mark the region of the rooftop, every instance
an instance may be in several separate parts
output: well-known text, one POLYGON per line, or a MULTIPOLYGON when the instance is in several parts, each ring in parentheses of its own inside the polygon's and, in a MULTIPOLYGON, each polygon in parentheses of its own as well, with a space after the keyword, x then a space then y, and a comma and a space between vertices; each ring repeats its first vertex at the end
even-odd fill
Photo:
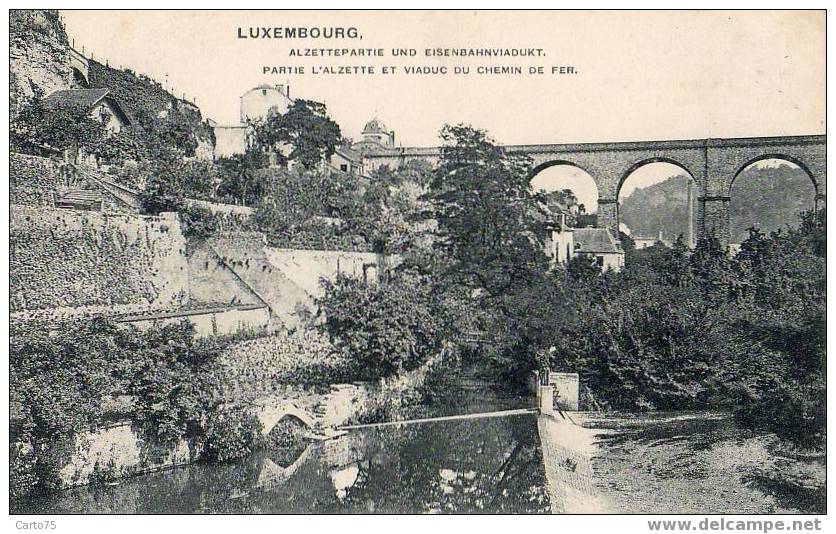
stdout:
POLYGON ((583 253, 624 253, 619 244, 607 228, 575 228, 573 232, 573 238, 577 248, 576 251, 583 253))
POLYGON ((47 107, 55 109, 63 108, 66 109, 81 109, 85 111, 90 111, 102 101, 106 99, 116 112, 122 122, 126 124, 131 124, 131 120, 122 108, 118 101, 111 97, 109 89, 103 88, 94 88, 92 89, 77 89, 59 90, 52 93, 45 97, 44 102, 47 107))
POLYGON ((45 104, 49 107, 75 107, 82 108, 87 110, 91 109, 109 94, 109 90, 104 88, 97 88, 93 89, 80 89, 58 90, 48 95, 44 100, 45 104))
POLYGON ((383 123, 376 117, 366 123, 362 133, 389 133, 384 123, 383 123))

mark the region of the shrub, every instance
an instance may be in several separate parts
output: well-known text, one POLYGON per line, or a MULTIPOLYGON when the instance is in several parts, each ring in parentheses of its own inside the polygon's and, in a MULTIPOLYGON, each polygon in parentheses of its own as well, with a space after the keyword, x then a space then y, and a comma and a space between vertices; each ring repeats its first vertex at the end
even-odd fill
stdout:
POLYGON ((13 499, 24 497, 34 491, 38 485, 38 478, 35 470, 37 458, 33 450, 19 443, 10 442, 9 447, 9 477, 10 497, 13 499))
POLYGON ((243 399, 252 400, 258 397, 277 393, 285 384, 318 385, 335 383, 356 379, 350 375, 350 369, 348 360, 334 348, 324 336, 314 331, 298 331, 293 333, 283 332, 256 339, 232 343, 225 347, 221 356, 214 361, 210 371, 223 399, 243 399))
POLYGON ((326 317, 323 327, 334 345, 352 361, 357 377, 372 379, 415 368, 440 349, 447 333, 446 316, 440 296, 424 276, 406 273, 401 273, 381 283, 371 283, 340 275, 333 281, 324 281, 325 293, 319 303, 324 311, 326 317))
POLYGON ((19 448, 12 456, 15 473, 13 495, 50 491, 59 488, 58 473, 70 458, 76 433, 96 428, 112 416, 108 399, 132 399, 131 419, 162 443, 173 443, 182 437, 201 437, 206 416, 218 402, 214 395, 217 388, 205 366, 219 355, 220 348, 212 341, 195 341, 193 326, 186 321, 143 332, 100 319, 56 324, 39 321, 12 322, 10 332, 10 443, 19 448))
POLYGON ((205 427, 205 459, 212 463, 225 463, 249 456, 255 449, 261 437, 262 426, 258 419, 251 413, 243 410, 239 407, 225 407, 208 417, 205 427))

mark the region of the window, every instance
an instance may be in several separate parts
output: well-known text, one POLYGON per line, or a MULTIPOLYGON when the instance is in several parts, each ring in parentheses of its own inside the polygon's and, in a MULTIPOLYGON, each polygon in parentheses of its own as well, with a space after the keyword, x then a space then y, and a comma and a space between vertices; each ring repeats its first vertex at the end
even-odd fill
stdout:
POLYGON ((348 165, 346 164, 341 164, 340 166, 340 170, 344 172, 348 172, 348 165))
POLYGON ((599 255, 599 256, 596 257, 596 264, 601 267, 605 266, 604 265, 604 256, 599 255))
POLYGON ((267 95, 267 91, 266 89, 262 89, 262 95, 265 96, 267 95))

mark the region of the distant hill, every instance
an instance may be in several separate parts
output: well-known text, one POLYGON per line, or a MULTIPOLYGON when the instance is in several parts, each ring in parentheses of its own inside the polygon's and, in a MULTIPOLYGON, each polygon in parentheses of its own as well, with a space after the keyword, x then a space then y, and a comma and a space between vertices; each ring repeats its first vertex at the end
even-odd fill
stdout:
MULTIPOLYGON (((682 174, 644 188, 638 188, 629 196, 621 202, 619 209, 620 221, 628 226, 633 236, 654 237, 658 236, 661 230, 665 239, 674 239, 681 234, 687 235, 688 226, 687 209, 687 186, 690 179, 682 174)), ((697 211, 696 190, 692 189, 694 197, 694 223, 696 224, 697 211)))
POLYGON ((750 168, 739 175, 732 186, 730 211, 731 225, 731 242, 740 243, 748 237, 748 228, 753 226, 767 233, 789 226, 794 228, 798 225, 800 213, 814 209, 815 201, 815 190, 809 177, 802 169, 784 164, 774 167, 750 168))
MULTIPOLYGON (((730 215, 731 223, 731 242, 741 243, 748 235, 748 228, 754 226, 767 233, 778 229, 797 225, 799 213, 814 208, 815 191, 809 178, 803 170, 784 164, 774 167, 750 168, 740 174, 733 184, 731 195, 730 215)), ((636 189, 631 195, 622 201, 619 210, 621 222, 627 225, 634 236, 656 236, 661 230, 667 238, 674 238, 687 230, 686 190, 687 176, 679 175, 645 188, 636 189)), ((695 200, 694 221, 698 207, 695 200)))

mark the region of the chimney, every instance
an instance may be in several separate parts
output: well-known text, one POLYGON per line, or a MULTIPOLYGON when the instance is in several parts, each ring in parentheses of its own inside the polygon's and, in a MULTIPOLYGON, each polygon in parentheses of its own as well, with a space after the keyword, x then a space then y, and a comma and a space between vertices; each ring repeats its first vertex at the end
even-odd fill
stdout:
POLYGON ((688 244, 689 248, 693 248, 695 245, 694 235, 693 214, 693 207, 692 186, 690 178, 687 182, 687 211, 688 209, 687 218, 688 223, 687 234, 688 244))

